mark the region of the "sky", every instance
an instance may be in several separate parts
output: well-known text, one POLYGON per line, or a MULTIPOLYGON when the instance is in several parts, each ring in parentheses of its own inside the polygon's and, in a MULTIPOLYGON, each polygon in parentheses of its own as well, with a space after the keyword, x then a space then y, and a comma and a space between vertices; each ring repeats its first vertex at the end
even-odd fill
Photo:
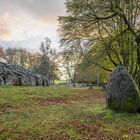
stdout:
POLYGON ((9 47, 25 48, 29 50, 29 51, 33 51, 38 52, 39 50, 40 44, 43 40, 44 42, 45 37, 49 37, 52 43, 53 48, 54 47, 58 47, 59 45, 59 37, 57 31, 58 27, 59 29, 59 24, 57 20, 58 16, 62 16, 65 15, 66 9, 65 11, 65 6, 64 4, 65 0, 0 0, 0 46, 3 46, 4 48, 9 47))

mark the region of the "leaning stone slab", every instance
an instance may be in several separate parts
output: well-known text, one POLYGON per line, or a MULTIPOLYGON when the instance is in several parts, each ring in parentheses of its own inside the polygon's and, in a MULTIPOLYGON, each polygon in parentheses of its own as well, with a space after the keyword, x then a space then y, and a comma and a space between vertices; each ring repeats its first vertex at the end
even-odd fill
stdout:
POLYGON ((136 112, 140 110, 140 93, 138 88, 134 81, 128 73, 126 69, 123 67, 120 66, 116 68, 111 75, 110 79, 107 85, 107 92, 106 96, 107 102, 108 107, 115 110, 129 112, 136 112))
POLYGON ((4 85, 4 81, 2 77, 0 77, 0 85, 4 85))

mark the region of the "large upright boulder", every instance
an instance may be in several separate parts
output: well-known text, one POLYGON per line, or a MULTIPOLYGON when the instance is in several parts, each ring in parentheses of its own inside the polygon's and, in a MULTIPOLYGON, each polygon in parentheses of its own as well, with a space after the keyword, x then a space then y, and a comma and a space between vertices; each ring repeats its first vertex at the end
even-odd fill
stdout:
POLYGON ((28 77, 30 78, 30 85, 32 86, 36 86, 36 78, 33 76, 28 77))
POLYGON ((42 86, 43 84, 43 79, 41 75, 37 74, 35 75, 36 81, 36 85, 38 86, 42 86))
POLYGON ((47 78, 43 78, 43 84, 42 82, 43 86, 48 86, 48 82, 47 78))
POLYGON ((108 107, 113 109, 115 110, 129 112, 136 112, 140 110, 140 95, 139 90, 134 81, 128 73, 126 69, 123 67, 120 66, 116 68, 111 75, 110 79, 107 85, 107 93, 106 95, 108 107))

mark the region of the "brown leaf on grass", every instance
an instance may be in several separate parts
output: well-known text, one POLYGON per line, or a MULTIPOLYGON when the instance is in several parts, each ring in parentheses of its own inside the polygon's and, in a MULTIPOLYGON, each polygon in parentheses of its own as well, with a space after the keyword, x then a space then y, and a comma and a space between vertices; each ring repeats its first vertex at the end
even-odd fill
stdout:
POLYGON ((0 132, 1 134, 4 130, 5 132, 4 126, 0 126, 0 132))
POLYGON ((96 91, 90 91, 86 89, 80 89, 82 90, 77 90, 73 92, 76 93, 72 96, 55 97, 45 98, 37 96, 30 94, 27 95, 30 97, 34 100, 38 102, 42 105, 49 105, 64 104, 74 104, 80 101, 84 101, 88 100, 93 101, 96 103, 103 104, 101 105, 105 104, 105 98, 103 92, 95 90, 96 91))
POLYGON ((140 134, 140 128, 129 128, 128 131, 128 133, 133 134, 140 134))
POLYGON ((70 104, 70 102, 68 102, 67 98, 63 97, 64 98, 59 97, 55 98, 47 98, 47 99, 39 97, 32 97, 32 99, 40 103, 40 104, 45 106, 46 105, 50 105, 63 104, 70 104))
POLYGON ((87 124, 83 123, 78 120, 73 120, 71 123, 74 129, 75 128, 80 134, 84 135, 85 139, 90 140, 107 140, 110 138, 106 135, 105 134, 102 130, 101 128, 102 128, 101 124, 95 124, 94 126, 92 125, 87 124))
POLYGON ((0 114, 4 114, 9 113, 11 112, 13 107, 10 105, 5 103, 5 104, 0 105, 0 114))
POLYGON ((50 134, 47 138, 46 136, 46 140, 76 140, 73 138, 69 136, 71 135, 66 134, 68 133, 62 132, 60 133, 56 133, 50 134))

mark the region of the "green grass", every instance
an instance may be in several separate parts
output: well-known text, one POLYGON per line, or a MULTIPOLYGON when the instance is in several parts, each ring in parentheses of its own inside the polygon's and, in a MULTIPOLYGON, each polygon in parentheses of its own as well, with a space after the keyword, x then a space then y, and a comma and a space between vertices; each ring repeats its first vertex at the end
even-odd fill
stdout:
POLYGON ((104 138, 105 139, 140 139, 140 114, 136 114, 120 113, 110 110, 106 108, 104 95, 101 90, 102 89, 95 88, 91 90, 83 88, 57 87, 8 87, 4 86, 0 88, 0 140, 4 140, 8 139, 15 140, 53 140, 91 140, 95 139, 99 140, 104 138))

